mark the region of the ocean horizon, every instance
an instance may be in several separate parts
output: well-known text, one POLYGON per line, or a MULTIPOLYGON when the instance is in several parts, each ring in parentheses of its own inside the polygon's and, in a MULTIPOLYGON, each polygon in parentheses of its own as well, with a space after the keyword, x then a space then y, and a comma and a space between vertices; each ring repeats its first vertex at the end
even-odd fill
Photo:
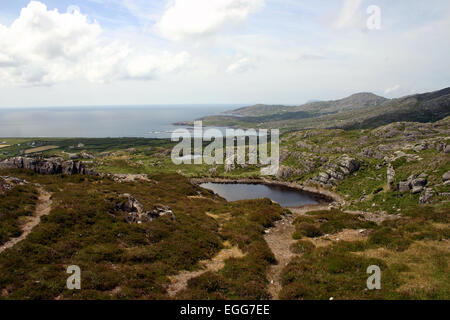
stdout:
POLYGON ((28 137, 55 138, 106 138, 129 137, 160 138, 170 138, 172 132, 180 127, 172 124, 178 122, 191 121, 202 117, 220 114, 228 110, 244 106, 235 104, 212 104, 208 105, 192 104, 180 105, 158 105, 98 106, 50 107, 6 108, 0 108, 0 137, 5 138, 15 137, 20 138, 28 137))

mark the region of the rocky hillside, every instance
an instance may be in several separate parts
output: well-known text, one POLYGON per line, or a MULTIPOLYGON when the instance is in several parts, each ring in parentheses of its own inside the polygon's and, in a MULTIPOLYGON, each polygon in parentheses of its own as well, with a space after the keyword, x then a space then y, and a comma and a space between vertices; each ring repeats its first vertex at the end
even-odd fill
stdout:
POLYGON ((384 97, 378 96, 372 93, 357 93, 342 99, 330 101, 317 101, 308 103, 298 106, 268 105, 260 104, 253 106, 236 109, 226 112, 228 114, 253 117, 256 116, 266 116, 276 114, 303 111, 317 112, 321 114, 333 113, 352 110, 356 110, 362 108, 379 105, 388 100, 384 97))
POLYGON ((276 107, 258 106, 240 109, 236 111, 239 117, 229 116, 215 116, 203 118, 204 125, 229 126, 247 128, 278 128, 284 131, 292 131, 301 129, 324 128, 341 128, 345 129, 374 128, 394 122, 404 121, 413 122, 433 122, 444 118, 450 115, 450 87, 439 91, 422 94, 418 94, 390 100, 368 93, 356 94, 341 100, 325 102, 314 102, 297 107, 276 107), (257 113, 259 109, 264 110, 261 115, 257 113))
POLYGON ((280 179, 315 185, 336 191, 346 197, 350 206, 360 209, 376 209, 394 213, 398 208, 414 206, 420 203, 432 203, 441 204, 450 202, 450 183, 448 178, 450 169, 450 117, 434 123, 395 122, 372 130, 357 130, 347 131, 336 129, 330 130, 318 129, 294 132, 284 136, 282 140, 281 155, 282 165, 277 176, 280 179))

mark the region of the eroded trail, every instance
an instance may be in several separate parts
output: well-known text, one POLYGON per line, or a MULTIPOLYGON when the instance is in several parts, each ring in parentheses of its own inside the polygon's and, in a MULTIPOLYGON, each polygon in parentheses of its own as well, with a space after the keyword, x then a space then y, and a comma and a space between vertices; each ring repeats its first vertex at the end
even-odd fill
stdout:
POLYGON ((301 208, 291 209, 292 214, 284 216, 282 219, 276 222, 274 227, 268 230, 264 237, 270 248, 274 254, 278 264, 269 266, 269 268, 267 277, 269 281, 268 290, 274 300, 277 300, 282 287, 280 279, 281 272, 291 259, 298 255, 290 251, 290 246, 296 241, 292 237, 295 230, 293 223, 296 217, 311 211, 328 209, 328 205, 312 205, 308 206, 305 206, 301 208))
POLYGON ((26 223, 22 227, 22 234, 18 237, 10 240, 0 247, 0 254, 7 249, 12 247, 26 238, 36 226, 40 223, 41 217, 50 214, 52 202, 51 198, 51 194, 42 188, 40 187, 38 188, 39 194, 38 202, 33 216, 29 217, 26 223))
POLYGON ((187 288, 187 284, 190 279, 197 277, 209 271, 216 272, 222 269, 225 265, 225 260, 232 258, 241 258, 245 256, 243 252, 237 247, 233 247, 229 248, 226 248, 220 251, 215 257, 210 260, 204 260, 199 262, 203 269, 196 271, 182 271, 174 276, 170 277, 171 282, 167 290, 168 294, 172 297, 181 291, 187 288))

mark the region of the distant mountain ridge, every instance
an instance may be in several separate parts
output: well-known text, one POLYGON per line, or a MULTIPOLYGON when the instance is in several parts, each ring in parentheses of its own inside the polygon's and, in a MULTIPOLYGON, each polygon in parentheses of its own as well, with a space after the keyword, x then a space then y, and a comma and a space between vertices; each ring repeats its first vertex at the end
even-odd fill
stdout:
POLYGON ((310 102, 299 106, 265 105, 257 105, 238 109, 226 112, 228 115, 206 117, 202 118, 204 125, 237 127, 244 128, 278 128, 285 131, 302 129, 327 128, 355 129, 360 128, 373 128, 394 122, 432 122, 440 120, 450 115, 450 87, 440 90, 427 93, 411 95, 395 99, 389 99, 370 93, 357 93, 339 100, 310 102))
POLYGON ((259 104, 253 106, 245 107, 225 112, 227 114, 245 116, 267 116, 267 115, 301 111, 310 111, 322 113, 327 113, 358 109, 366 107, 379 105, 388 100, 389 99, 367 92, 360 93, 357 93, 343 99, 328 101, 319 101, 311 102, 298 106, 269 105, 259 104))

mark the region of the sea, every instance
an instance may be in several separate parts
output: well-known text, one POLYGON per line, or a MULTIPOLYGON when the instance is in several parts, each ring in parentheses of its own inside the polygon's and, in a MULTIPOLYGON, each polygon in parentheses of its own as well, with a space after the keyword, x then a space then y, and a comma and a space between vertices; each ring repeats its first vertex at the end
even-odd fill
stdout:
MULTIPOLYGON (((138 106, 112 106, 90 107, 59 107, 37 108, 10 108, 0 109, 0 137, 52 137, 69 138, 73 137, 90 138, 144 137, 149 138, 170 138, 173 131, 180 128, 189 128, 185 126, 175 126, 174 123, 194 120, 206 116, 217 115, 229 110, 241 107, 244 105, 233 105, 160 105, 138 106)), ((223 131, 226 128, 217 128, 223 131)))

